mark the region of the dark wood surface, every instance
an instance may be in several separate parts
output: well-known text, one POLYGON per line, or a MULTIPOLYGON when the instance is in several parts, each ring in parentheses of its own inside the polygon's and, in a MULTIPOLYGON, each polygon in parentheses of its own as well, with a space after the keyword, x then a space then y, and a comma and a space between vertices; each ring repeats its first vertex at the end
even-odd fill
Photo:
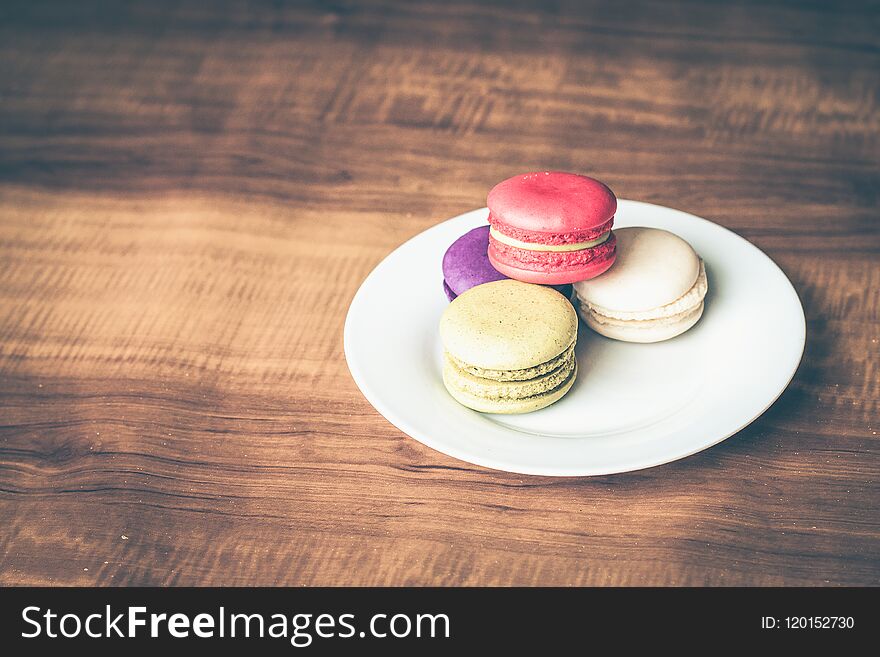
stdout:
POLYGON ((0 584, 278 584, 875 585, 880 583, 880 225, 880 23, 877 5, 756 1, 737 3, 483 3, 211 3, 3 3, 0 9, 0 584), (802 298, 809 326, 805 358, 789 389, 763 417, 723 444, 674 464, 624 475, 576 479, 529 477, 490 471, 438 454, 397 431, 366 402, 349 376, 342 351, 342 327, 348 304, 362 279, 395 246, 440 220, 482 205, 492 184, 519 171, 545 168, 583 172, 606 181, 621 197, 672 206, 709 218, 745 236, 783 266, 802 298))

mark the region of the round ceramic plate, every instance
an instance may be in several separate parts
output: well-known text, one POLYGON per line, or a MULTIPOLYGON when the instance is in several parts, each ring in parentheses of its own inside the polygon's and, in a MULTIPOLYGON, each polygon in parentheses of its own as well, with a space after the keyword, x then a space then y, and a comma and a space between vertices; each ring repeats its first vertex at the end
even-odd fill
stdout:
POLYGON ((442 347, 438 333, 439 320, 448 303, 442 289, 441 259, 448 246, 467 230, 487 223, 487 209, 476 210, 441 223, 412 238, 385 258, 365 280, 351 303, 344 329, 344 349, 352 376, 367 399, 389 422, 425 445, 456 458, 482 466, 519 473, 560 476, 582 476, 624 472, 663 464, 701 451, 732 435, 762 414, 785 389, 800 362, 805 342, 805 318, 797 294, 783 272, 759 249, 727 229, 687 213, 646 203, 620 200, 614 227, 649 226, 668 230, 686 239, 705 260, 709 285, 704 315, 695 327, 675 339, 653 344, 631 344, 603 338, 581 325, 576 349, 579 373, 571 390, 562 400, 545 409, 522 415, 481 414, 461 406, 445 391, 441 376, 442 347))

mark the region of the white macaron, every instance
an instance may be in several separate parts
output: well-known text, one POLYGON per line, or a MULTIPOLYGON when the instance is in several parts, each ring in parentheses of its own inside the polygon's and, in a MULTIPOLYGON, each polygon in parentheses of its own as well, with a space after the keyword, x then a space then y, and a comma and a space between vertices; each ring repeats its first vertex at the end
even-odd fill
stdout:
POLYGON ((617 237, 617 259, 610 269, 598 277, 573 284, 578 312, 589 327, 604 336, 618 340, 643 343, 657 342, 677 336, 692 327, 702 316, 708 286, 704 264, 692 247, 685 240, 665 230, 642 227, 630 227, 614 230, 617 237))

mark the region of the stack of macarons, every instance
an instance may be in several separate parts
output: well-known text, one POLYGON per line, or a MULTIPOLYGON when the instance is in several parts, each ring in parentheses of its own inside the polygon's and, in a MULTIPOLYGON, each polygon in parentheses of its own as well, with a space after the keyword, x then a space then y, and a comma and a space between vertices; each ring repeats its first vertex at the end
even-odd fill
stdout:
POLYGON ((473 229, 451 244, 443 259, 444 291, 451 302, 442 316, 440 332, 444 348, 443 382, 454 399, 474 410, 496 413, 523 413, 543 408, 565 396, 578 374, 575 354, 578 315, 597 333, 616 340, 646 343, 669 339, 691 328, 700 318, 708 286, 703 262, 687 242, 667 231, 650 228, 627 228, 611 231, 618 202, 610 188, 593 178, 562 172, 535 172, 509 178, 495 186, 488 195, 489 225, 473 229))
POLYGON ((552 288, 511 280, 501 280, 474 287, 457 298, 441 318, 440 333, 444 348, 443 381, 450 394, 463 405, 479 411, 495 413, 523 413, 543 408, 561 398, 571 387, 576 377, 577 367, 574 351, 578 322, 577 315, 568 300, 552 288))

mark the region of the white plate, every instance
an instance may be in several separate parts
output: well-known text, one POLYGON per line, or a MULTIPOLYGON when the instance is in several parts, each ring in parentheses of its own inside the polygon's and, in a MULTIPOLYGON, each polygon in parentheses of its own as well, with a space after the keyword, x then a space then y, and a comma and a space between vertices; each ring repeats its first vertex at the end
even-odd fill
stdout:
POLYGON ((428 446, 458 459, 491 468, 526 474, 576 476, 619 473, 658 465, 688 456, 716 444, 749 424, 769 407, 789 383, 801 359, 805 342, 805 318, 797 294, 783 272, 758 248, 719 225, 680 211, 646 203, 620 200, 614 227, 645 226, 667 229, 688 241, 705 260, 709 285, 704 315, 695 327, 677 338, 656 344, 632 344, 605 339, 581 325, 576 351, 580 373, 567 396, 548 408, 524 415, 481 414, 459 405, 447 393, 441 380, 441 345, 438 333, 439 320, 448 303, 442 289, 441 259, 449 244, 469 229, 487 223, 487 209, 476 210, 441 223, 412 238, 385 258, 365 280, 351 303, 344 329, 344 352, 354 380, 370 403, 396 427, 428 446))

